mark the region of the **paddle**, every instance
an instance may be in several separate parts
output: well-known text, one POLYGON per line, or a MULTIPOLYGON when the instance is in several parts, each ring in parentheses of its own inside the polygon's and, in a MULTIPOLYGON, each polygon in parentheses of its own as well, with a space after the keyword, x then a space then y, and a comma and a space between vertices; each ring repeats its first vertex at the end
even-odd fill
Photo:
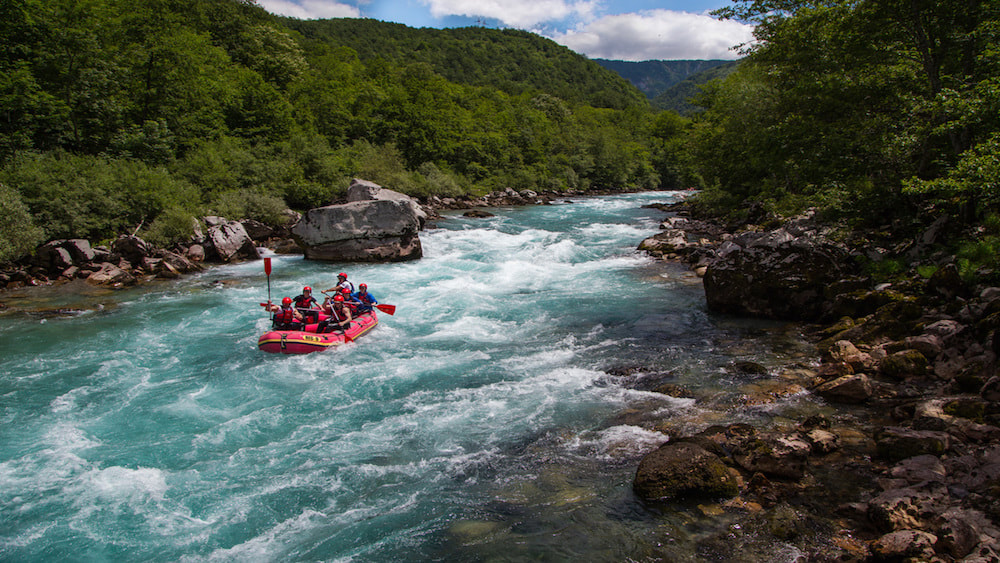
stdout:
POLYGON ((271 292, 269 278, 271 271, 271 258, 265 256, 264 261, 264 270, 267 277, 268 295, 268 303, 272 302, 271 301, 271 292))
POLYGON ((390 315, 394 315, 396 307, 395 305, 381 304, 376 304, 375 306, 377 309, 390 315))

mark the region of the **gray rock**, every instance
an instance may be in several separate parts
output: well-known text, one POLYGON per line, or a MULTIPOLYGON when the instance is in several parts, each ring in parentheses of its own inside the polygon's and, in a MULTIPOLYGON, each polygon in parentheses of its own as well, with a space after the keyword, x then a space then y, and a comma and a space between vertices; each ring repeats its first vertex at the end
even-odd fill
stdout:
POLYGON ((642 241, 638 247, 639 251, 670 253, 675 252, 688 246, 687 236, 684 231, 673 229, 667 229, 659 233, 642 241))
POLYGON ((62 247, 70 253, 75 264, 83 264, 92 262, 97 256, 94 250, 86 239, 69 239, 64 242, 62 247))
POLYGON ((938 538, 936 549, 939 553, 945 553, 956 559, 960 559, 971 553, 980 540, 980 527, 985 517, 976 511, 953 508, 940 515, 940 524, 935 532, 938 538))
POLYGON ((943 344, 941 338, 934 334, 922 334, 922 335, 907 337, 902 341, 907 348, 917 350, 923 355, 928 358, 935 358, 940 355, 943 349, 943 344))
POLYGON ((139 237, 126 235, 120 235, 112 244, 112 253, 122 257, 134 266, 141 264, 143 258, 150 255, 152 251, 152 246, 139 237))
POLYGON ((840 448, 840 439, 836 434, 820 428, 814 428, 805 432, 805 437, 810 444, 813 453, 822 454, 830 453, 840 448))
POLYGON ((948 475, 944 465, 938 457, 931 455, 919 455, 902 460, 890 470, 891 477, 905 481, 911 485, 919 485, 929 483, 943 483, 948 475))
POLYGON ((292 229, 292 234, 298 244, 304 248, 306 259, 338 261, 398 261, 414 259, 423 256, 418 235, 419 225, 417 205, 411 200, 373 200, 328 206, 309 210, 292 229))
POLYGON ((259 259, 260 255, 256 246, 244 228, 242 224, 235 220, 209 227, 207 236, 220 260, 227 262, 237 258, 248 259, 259 259))
POLYGON ((794 479, 800 479, 804 474, 808 456, 812 448, 809 442, 799 435, 777 436, 768 436, 752 440, 740 445, 733 453, 732 457, 740 467, 750 472, 760 472, 766 475, 794 479))
POLYGON ((188 259, 189 259, 193 262, 201 262, 205 260, 206 255, 205 250, 203 246, 199 244, 192 244, 185 253, 188 259))
POLYGON ((97 285, 109 285, 114 286, 131 285, 135 283, 136 279, 132 274, 113 264, 109 263, 102 263, 100 269, 87 277, 87 282, 97 285))
POLYGON ((383 200, 400 201, 411 201, 416 207, 416 213, 422 229, 428 217, 428 215, 413 198, 404 194, 383 187, 373 182, 354 178, 347 191, 347 202, 383 200))

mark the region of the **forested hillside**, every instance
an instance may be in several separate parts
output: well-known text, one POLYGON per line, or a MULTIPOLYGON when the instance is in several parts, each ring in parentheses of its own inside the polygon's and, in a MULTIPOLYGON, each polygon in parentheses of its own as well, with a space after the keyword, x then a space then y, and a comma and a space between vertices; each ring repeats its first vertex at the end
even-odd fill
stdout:
POLYGON ((694 185, 696 178, 685 178, 679 143, 682 125, 654 117, 641 93, 618 76, 552 42, 524 32, 477 29, 439 31, 361 20, 302 22, 273 17, 250 0, 103 0, 8 0, 0 6, 0 211, 9 220, 0 225, 0 260, 18 257, 45 239, 79 237, 97 241, 133 230, 159 244, 188 236, 194 216, 209 213, 274 221, 286 205, 299 210, 331 202, 342 194, 352 177, 362 177, 413 195, 483 193, 499 188, 578 190, 694 185))
POLYGON ((497 30, 478 27, 448 29, 412 28, 403 25, 368 19, 301 20, 284 19, 283 23, 309 40, 308 45, 337 45, 352 48, 363 62, 381 58, 391 63, 405 65, 422 62, 430 65, 434 72, 453 82, 476 86, 490 86, 514 95, 532 91, 543 91, 572 103, 584 103, 594 107, 622 109, 630 107, 644 107, 646 103, 638 92, 616 73, 607 71, 600 65, 552 41, 528 32, 512 29, 497 30))

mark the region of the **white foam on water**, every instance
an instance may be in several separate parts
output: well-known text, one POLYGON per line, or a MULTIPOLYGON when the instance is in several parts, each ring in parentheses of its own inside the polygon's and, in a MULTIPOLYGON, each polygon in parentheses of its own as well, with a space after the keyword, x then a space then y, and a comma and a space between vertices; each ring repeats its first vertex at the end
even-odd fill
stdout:
POLYGON ((168 489, 164 472, 154 468, 128 468, 115 466, 102 469, 92 469, 86 472, 66 488, 67 497, 73 498, 75 506, 83 511, 100 510, 118 505, 126 505, 134 509, 144 504, 162 502, 168 489))
POLYGON ((600 455, 607 459, 617 459, 641 456, 669 441, 669 437, 662 433, 630 425, 618 425, 598 431, 575 435, 567 444, 567 449, 576 453, 584 455, 600 455))
POLYGON ((282 560, 292 548, 286 540, 303 534, 314 528, 324 526, 328 520, 327 516, 317 510, 305 509, 294 517, 283 521, 251 539, 228 548, 215 549, 205 558, 184 556, 179 560, 186 561, 275 561, 282 560))
POLYGON ((503 342, 510 341, 514 336, 513 334, 517 328, 517 323, 510 321, 506 322, 494 319, 470 316, 464 316, 450 322, 442 322, 436 325, 433 333, 421 338, 427 340, 455 341, 457 339, 473 342, 503 342))
POLYGON ((51 411, 54 413, 65 413, 73 411, 78 408, 78 401, 90 392, 90 386, 82 386, 71 390, 57 397, 50 402, 51 411))
POLYGON ((281 419, 280 407, 270 407, 253 411, 227 420, 211 429, 208 433, 195 436, 192 442, 192 446, 199 447, 206 445, 217 446, 229 442, 244 443, 264 430, 279 423, 281 419))
POLYGON ((595 223, 597 224, 582 225, 576 228, 578 234, 591 245, 600 245, 615 244, 626 240, 629 248, 635 248, 642 239, 650 236, 650 226, 621 223, 595 223))

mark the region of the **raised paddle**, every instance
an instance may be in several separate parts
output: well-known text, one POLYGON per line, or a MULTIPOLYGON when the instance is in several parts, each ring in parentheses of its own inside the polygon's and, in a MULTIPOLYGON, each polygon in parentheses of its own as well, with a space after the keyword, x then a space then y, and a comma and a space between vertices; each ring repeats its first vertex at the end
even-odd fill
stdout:
POLYGON ((263 258, 264 264, 264 270, 267 277, 268 295, 268 303, 272 302, 271 301, 271 292, 270 287, 269 278, 271 271, 271 258, 267 257, 263 258))
POLYGON ((396 307, 395 305, 381 304, 376 304, 375 307, 381 311, 386 313, 390 315, 394 315, 396 307))

